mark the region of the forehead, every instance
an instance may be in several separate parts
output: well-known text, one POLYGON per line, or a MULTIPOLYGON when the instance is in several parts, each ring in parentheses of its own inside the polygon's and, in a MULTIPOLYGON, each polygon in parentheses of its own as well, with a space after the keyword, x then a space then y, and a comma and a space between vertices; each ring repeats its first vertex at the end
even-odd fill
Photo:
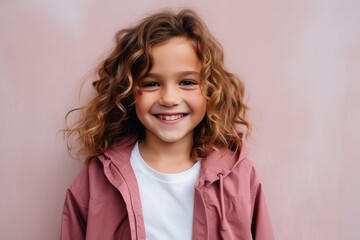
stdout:
POLYGON ((196 53, 193 42, 184 37, 174 37, 166 41, 156 45, 151 48, 151 53, 153 60, 153 64, 150 73, 161 74, 170 74, 176 72, 196 72, 200 73, 201 67, 201 63, 196 53))

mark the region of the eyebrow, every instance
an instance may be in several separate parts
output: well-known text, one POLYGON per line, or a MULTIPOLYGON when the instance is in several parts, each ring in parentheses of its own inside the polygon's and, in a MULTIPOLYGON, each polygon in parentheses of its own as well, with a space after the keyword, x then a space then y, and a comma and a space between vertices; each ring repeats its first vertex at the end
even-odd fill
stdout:
MULTIPOLYGON (((175 73, 176 76, 179 77, 190 75, 200 75, 200 73, 196 71, 183 71, 175 73)), ((161 78, 163 76, 162 74, 149 72, 145 77, 157 77, 161 78)))

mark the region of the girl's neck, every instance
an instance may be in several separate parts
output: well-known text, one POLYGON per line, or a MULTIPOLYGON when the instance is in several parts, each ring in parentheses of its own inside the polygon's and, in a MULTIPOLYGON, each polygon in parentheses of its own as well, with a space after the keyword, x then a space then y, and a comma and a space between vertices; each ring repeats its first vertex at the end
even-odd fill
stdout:
POLYGON ((192 138, 187 140, 188 141, 183 141, 172 143, 163 142, 158 139, 150 139, 145 137, 139 144, 139 150, 142 157, 147 164, 154 169, 160 172, 165 173, 177 173, 182 172, 192 167, 196 161, 190 157, 190 153, 192 148, 192 138))

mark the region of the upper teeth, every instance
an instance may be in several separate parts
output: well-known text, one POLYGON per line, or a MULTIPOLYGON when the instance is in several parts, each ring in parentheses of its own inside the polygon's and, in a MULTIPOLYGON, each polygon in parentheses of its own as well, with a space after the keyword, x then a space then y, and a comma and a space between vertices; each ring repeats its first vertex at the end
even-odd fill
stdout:
POLYGON ((165 120, 170 121, 176 120, 182 117, 184 115, 182 114, 178 114, 176 115, 158 115, 161 119, 165 120))

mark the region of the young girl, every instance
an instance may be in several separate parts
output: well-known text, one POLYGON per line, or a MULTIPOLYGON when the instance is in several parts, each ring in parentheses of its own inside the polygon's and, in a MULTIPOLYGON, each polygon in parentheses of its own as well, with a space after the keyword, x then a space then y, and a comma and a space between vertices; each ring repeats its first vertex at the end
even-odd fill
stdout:
POLYGON ((272 240, 273 234, 261 186, 243 145, 243 139, 250 126, 245 116, 247 107, 244 103, 244 87, 242 82, 234 75, 224 69, 222 48, 196 14, 190 10, 183 10, 178 13, 163 11, 149 16, 133 27, 119 31, 116 35, 116 46, 98 70, 99 77, 93 84, 96 94, 86 106, 77 110, 81 111, 81 118, 65 131, 68 137, 77 136, 82 144, 82 153, 86 154, 86 165, 67 191, 62 220, 61 239, 154 239, 158 240, 189 239, 257 239, 272 240))

